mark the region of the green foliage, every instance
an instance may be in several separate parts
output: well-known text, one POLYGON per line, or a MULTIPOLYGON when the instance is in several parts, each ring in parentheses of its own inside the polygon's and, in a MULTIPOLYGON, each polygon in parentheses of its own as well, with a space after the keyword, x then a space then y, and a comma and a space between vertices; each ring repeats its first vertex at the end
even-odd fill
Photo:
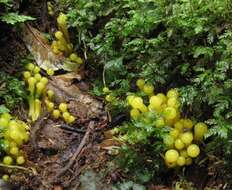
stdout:
POLYGON ((149 144, 149 138, 152 137, 156 138, 156 142, 155 147, 163 146, 161 145, 163 144, 161 141, 161 143, 157 140, 162 140, 164 136, 164 135, 169 131, 164 128, 159 128, 155 127, 156 118, 156 114, 151 112, 148 112, 141 115, 141 117, 136 120, 132 120, 131 122, 124 124, 122 128, 120 130, 121 132, 126 133, 126 139, 129 143, 130 144, 138 144, 136 143, 142 144, 144 145, 149 144))
MULTIPOLYGON (((22 81, 18 80, 18 79, 3 72, 0 72, 0 102, 3 104, 5 104, 7 108, 11 109, 16 107, 24 101, 26 97, 26 92, 23 85, 22 81)), ((4 107, 0 107, 2 108, 0 109, 4 111, 4 107)))
POLYGON ((35 20, 35 18, 28 16, 18 14, 14 9, 14 1, 10 0, 0 0, 0 6, 4 5, 3 6, 5 11, 2 13, 0 13, 0 21, 4 22, 8 24, 14 25, 18 23, 23 23, 23 22, 35 20), (12 12, 13 11, 15 12, 12 12))
POLYGON ((6 6, 12 6, 13 1, 11 0, 0 0, 0 4, 2 4, 6 6))
POLYGON ((18 23, 21 23, 26 21, 35 20, 33 17, 22 15, 17 14, 19 13, 12 12, 11 13, 7 13, 0 17, 0 20, 8 24, 14 25, 18 23))
POLYGON ((158 180, 161 173, 165 173, 166 169, 161 154, 166 148, 163 143, 163 139, 169 130, 165 128, 159 128, 155 127, 155 122, 153 114, 149 112, 144 114, 143 116, 138 119, 131 122, 127 122, 122 125, 119 129, 120 135, 117 137, 119 141, 128 142, 122 148, 118 157, 117 158, 117 162, 120 167, 124 168, 124 171, 133 176, 134 180, 139 183, 142 184, 146 183, 154 177, 158 180))
POLYGON ((0 105, 0 114, 7 113, 11 111, 4 105, 0 105))
MULTIPOLYGON (((208 136, 212 143, 223 148, 222 158, 231 163, 228 155, 232 154, 231 146, 232 136, 232 108, 232 79, 232 34, 231 29, 232 25, 231 16, 232 2, 227 0, 177 0, 173 1, 169 0, 114 0, 110 1, 102 0, 89 1, 79 0, 71 0, 67 1, 61 0, 64 8, 67 8, 70 22, 75 29, 77 34, 76 38, 90 57, 93 57, 92 54, 97 55, 97 60, 94 64, 105 71, 105 81, 107 86, 115 93, 117 102, 125 98, 126 94, 129 90, 130 86, 121 84, 128 84, 136 78, 143 78, 153 83, 157 92, 163 91, 173 87, 179 87, 181 90, 182 110, 185 116, 190 116, 202 121, 206 121, 211 125, 208 136)), ((125 130, 133 132, 134 128, 129 125, 125 126, 125 130)), ((112 106, 112 109, 117 109, 118 106, 112 106)), ((119 105, 118 109, 124 110, 119 105)))

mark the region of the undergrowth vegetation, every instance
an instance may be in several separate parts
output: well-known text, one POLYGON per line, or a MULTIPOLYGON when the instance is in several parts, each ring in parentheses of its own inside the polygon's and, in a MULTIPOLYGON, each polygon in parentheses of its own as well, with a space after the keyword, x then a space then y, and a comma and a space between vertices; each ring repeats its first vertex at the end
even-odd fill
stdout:
MULTIPOLYGON (((17 107, 23 104, 23 100, 24 101, 26 97, 26 93, 24 87, 23 82, 18 79, 17 78, 6 73, 2 71, 0 73, 0 106, 2 103, 2 107, 3 109, 3 104, 5 108, 12 109, 17 107)), ((0 112, 1 114, 1 110, 0 112)))
POLYGON ((0 0, 0 11, 1 9, 0 17, 0 21, 4 22, 8 24, 14 25, 18 23, 22 23, 26 21, 35 20, 33 17, 24 15, 20 15, 18 12, 18 6, 16 4, 18 3, 11 0, 0 0))
MULTIPOLYGON (((132 182, 125 183, 125 189, 133 188, 134 183, 146 185, 151 181, 155 183, 166 182, 172 172, 179 174, 192 167, 188 165, 182 156, 179 166, 174 169, 163 161, 171 160, 175 165, 183 144, 173 145, 167 148, 170 138, 164 144, 164 139, 170 132, 172 127, 182 118, 191 123, 190 129, 184 130, 183 134, 188 132, 187 137, 188 145, 183 145, 187 151, 192 142, 199 140, 194 137, 196 124, 200 121, 200 126, 208 129, 201 133, 201 137, 199 145, 194 144, 193 149, 187 156, 191 155, 197 167, 212 168, 223 178, 230 179, 232 175, 230 168, 232 167, 232 70, 232 23, 231 19, 232 13, 232 0, 226 0, 100 0, 61 0, 48 2, 50 9, 49 15, 56 17, 61 11, 65 13, 65 26, 66 32, 66 15, 71 38, 73 45, 65 43, 61 45, 70 45, 71 49, 67 48, 67 56, 75 57, 76 63, 78 58, 80 66, 85 61, 84 66, 93 85, 92 94, 104 97, 107 109, 112 117, 112 120, 122 114, 128 116, 112 130, 117 140, 123 142, 120 151, 115 153, 114 157, 117 163, 131 178, 132 182), (149 107, 152 98, 155 94, 155 105, 160 104, 156 97, 161 93, 167 93, 167 100, 170 89, 175 89, 178 93, 175 101, 179 102, 171 107, 166 99, 159 111, 152 112, 149 107), (131 96, 135 96, 138 101, 134 104, 127 99, 131 96), (167 156, 165 152, 174 146, 177 150, 171 151, 171 156, 167 156), (138 83, 138 79, 145 79, 142 88, 138 83), (158 112, 167 120, 162 121, 158 112), (157 127, 157 119, 163 127, 157 127), (79 58, 76 53, 84 59, 79 58)), ((7 112, 25 100, 26 94, 22 83, 16 78, 0 71, 0 113, 7 112)), ((35 19, 33 17, 21 15, 15 2, 10 0, 0 0, 0 22, 10 25, 14 25, 35 19)), ((57 42, 63 40, 63 34, 59 30, 56 34, 57 42)), ((53 118, 59 118, 62 111, 57 109, 53 118)), ((57 44, 53 43, 53 52, 57 44)), ((75 120, 74 116, 71 121, 66 123, 71 123, 75 120)))
MULTIPOLYGON (((125 0, 121 1, 117 0, 110 1, 102 0, 93 1, 75 0, 60 0, 61 7, 66 10, 70 21, 70 26, 74 27, 77 42, 82 45, 75 48, 79 51, 87 52, 88 67, 94 71, 98 70, 98 76, 104 76, 95 81, 93 92, 98 95, 103 95, 102 89, 105 85, 111 89, 111 100, 108 107, 113 115, 121 112, 126 108, 125 97, 128 92, 136 90, 135 83, 136 79, 143 78, 154 85, 156 94, 174 87, 179 89, 182 106, 182 112, 184 117, 196 118, 200 121, 208 123, 210 127, 207 137, 207 151, 218 156, 228 164, 232 164, 229 158, 232 154, 231 143, 232 126, 231 122, 232 112, 231 108, 232 102, 231 96, 232 90, 232 49, 231 14, 232 2, 227 0, 193 0, 189 1, 183 0, 170 1, 166 0, 125 0), (92 60, 92 56, 97 56, 96 61, 92 60), (104 73, 99 73, 98 67, 104 73)), ((159 147, 150 147, 149 144, 139 150, 153 154, 155 160, 159 160, 159 147)), ((126 153, 132 152, 127 161, 127 167, 139 157, 133 151, 136 147, 127 147, 126 153)))

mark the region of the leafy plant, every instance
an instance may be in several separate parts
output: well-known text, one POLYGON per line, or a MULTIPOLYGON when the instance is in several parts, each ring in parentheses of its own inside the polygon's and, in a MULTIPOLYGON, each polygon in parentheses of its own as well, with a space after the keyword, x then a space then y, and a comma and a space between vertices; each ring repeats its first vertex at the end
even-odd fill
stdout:
MULTIPOLYGON (((21 15, 16 11, 14 9, 14 1, 10 0, 0 0, 0 6, 1 6, 5 7, 2 9, 6 10, 4 12, 0 14, 0 21, 4 22, 8 24, 14 25, 18 23, 21 23, 27 21, 35 20, 36 19, 30 16, 21 15), (13 11, 15 12, 12 12, 13 11)), ((0 7, 1 8, 3 7, 0 7)))
POLYGON ((161 173, 165 174, 167 171, 161 156, 161 153, 167 148, 163 143, 163 137, 167 134, 168 130, 165 128, 158 128, 154 127, 155 120, 154 120, 154 115, 151 113, 145 113, 140 119, 134 120, 131 122, 125 122, 118 130, 120 134, 118 135, 117 139, 123 142, 127 142, 127 144, 124 144, 121 149, 119 155, 116 159, 117 164, 124 169, 125 172, 131 176, 133 176, 133 179, 140 184, 145 184, 153 178, 156 177, 156 181, 161 179, 157 176, 161 176, 161 173))
MULTIPOLYGON (((6 107, 10 109, 14 108, 21 104, 22 104, 26 97, 26 92, 23 85, 22 81, 18 80, 18 79, 3 72, 0 72, 0 102, 5 105, 6 105, 6 107)), ((4 110, 7 108, 2 107, 0 108, 4 110)))
POLYGON ((6 6, 12 6, 12 2, 14 1, 10 0, 0 0, 0 4, 2 4, 6 6))
POLYGON ((14 25, 18 23, 25 22, 25 21, 36 20, 32 17, 23 15, 19 15, 18 13, 12 12, 11 13, 7 13, 1 16, 0 19, 2 21, 8 24, 14 25))
MULTIPOLYGON (((102 68, 104 76, 103 81, 100 85, 96 83, 95 88, 99 91, 93 91, 101 95, 98 86, 108 86, 112 91, 117 102, 125 98, 127 92, 136 90, 133 80, 139 78, 144 78, 155 86, 156 93, 164 91, 173 87, 181 88, 182 111, 184 115, 196 118, 201 121, 205 121, 211 125, 208 136, 209 141, 208 148, 210 149, 212 143, 220 147, 216 150, 214 147, 214 153, 222 159, 231 164, 230 157, 232 153, 231 147, 232 97, 231 99, 232 87, 232 53, 231 12, 232 5, 231 1, 225 0, 190 0, 192 1, 180 0, 173 1, 167 0, 125 0, 121 1, 117 0, 108 1, 102 0, 91 1, 77 0, 70 0, 68 1, 60 0, 62 7, 67 10, 71 26, 75 27, 76 39, 80 45, 77 47, 78 51, 85 52, 89 58, 97 56, 96 60, 90 63, 89 68, 102 68), (217 152, 221 147, 224 151, 219 154, 217 152)), ((120 106, 109 106, 115 113, 115 110, 124 111, 125 109, 120 106)), ((125 130, 135 132, 129 125, 125 125, 125 130)), ((96 81, 100 82, 101 78, 96 81)))
POLYGON ((7 113, 11 111, 4 105, 0 105, 0 114, 7 113))

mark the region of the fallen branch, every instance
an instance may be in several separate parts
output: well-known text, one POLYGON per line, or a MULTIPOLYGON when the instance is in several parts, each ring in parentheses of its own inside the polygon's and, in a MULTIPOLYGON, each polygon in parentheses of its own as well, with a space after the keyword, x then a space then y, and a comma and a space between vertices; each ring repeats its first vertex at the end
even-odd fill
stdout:
POLYGON ((68 170, 71 168, 79 154, 80 154, 83 148, 86 144, 87 141, 89 137, 89 135, 93 128, 94 124, 94 123, 92 120, 89 124, 85 134, 80 144, 75 152, 71 158, 66 166, 57 174, 55 178, 57 179, 58 178, 68 170))

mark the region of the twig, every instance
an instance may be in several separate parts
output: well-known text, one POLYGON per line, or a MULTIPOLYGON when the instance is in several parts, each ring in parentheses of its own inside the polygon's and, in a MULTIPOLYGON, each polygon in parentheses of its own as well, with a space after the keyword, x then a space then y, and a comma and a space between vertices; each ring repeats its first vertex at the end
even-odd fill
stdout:
POLYGON ((106 68, 105 70, 105 65, 103 68, 102 79, 103 77, 103 83, 105 87, 106 85, 105 74, 106 68))
POLYGON ((23 170, 34 174, 35 176, 37 174, 36 170, 33 168, 28 168, 20 166, 14 165, 9 165, 1 164, 0 162, 0 167, 9 168, 10 169, 14 169, 23 170))
MULTIPOLYGON (((106 71, 105 65, 104 65, 102 74, 103 82, 104 86, 106 87, 105 73, 106 71)), ((107 110, 107 106, 106 109, 107 113, 110 123, 112 119, 111 116, 111 115, 108 109, 107 110)))
POLYGON ((94 123, 92 120, 89 124, 89 125, 83 138, 80 144, 75 152, 71 158, 66 166, 56 175, 56 179, 58 178, 63 174, 69 169, 71 168, 74 163, 77 157, 81 152, 83 148, 86 144, 86 142, 89 137, 89 135, 92 129, 93 129, 94 123))
POLYGON ((56 127, 58 127, 64 130, 66 130, 72 132, 84 134, 86 131, 87 130, 77 128, 71 127, 70 126, 65 124, 60 124, 62 125, 56 125, 56 127))
POLYGON ((83 39, 84 51, 84 55, 86 61, 88 59, 87 54, 87 49, 85 41, 83 39))

